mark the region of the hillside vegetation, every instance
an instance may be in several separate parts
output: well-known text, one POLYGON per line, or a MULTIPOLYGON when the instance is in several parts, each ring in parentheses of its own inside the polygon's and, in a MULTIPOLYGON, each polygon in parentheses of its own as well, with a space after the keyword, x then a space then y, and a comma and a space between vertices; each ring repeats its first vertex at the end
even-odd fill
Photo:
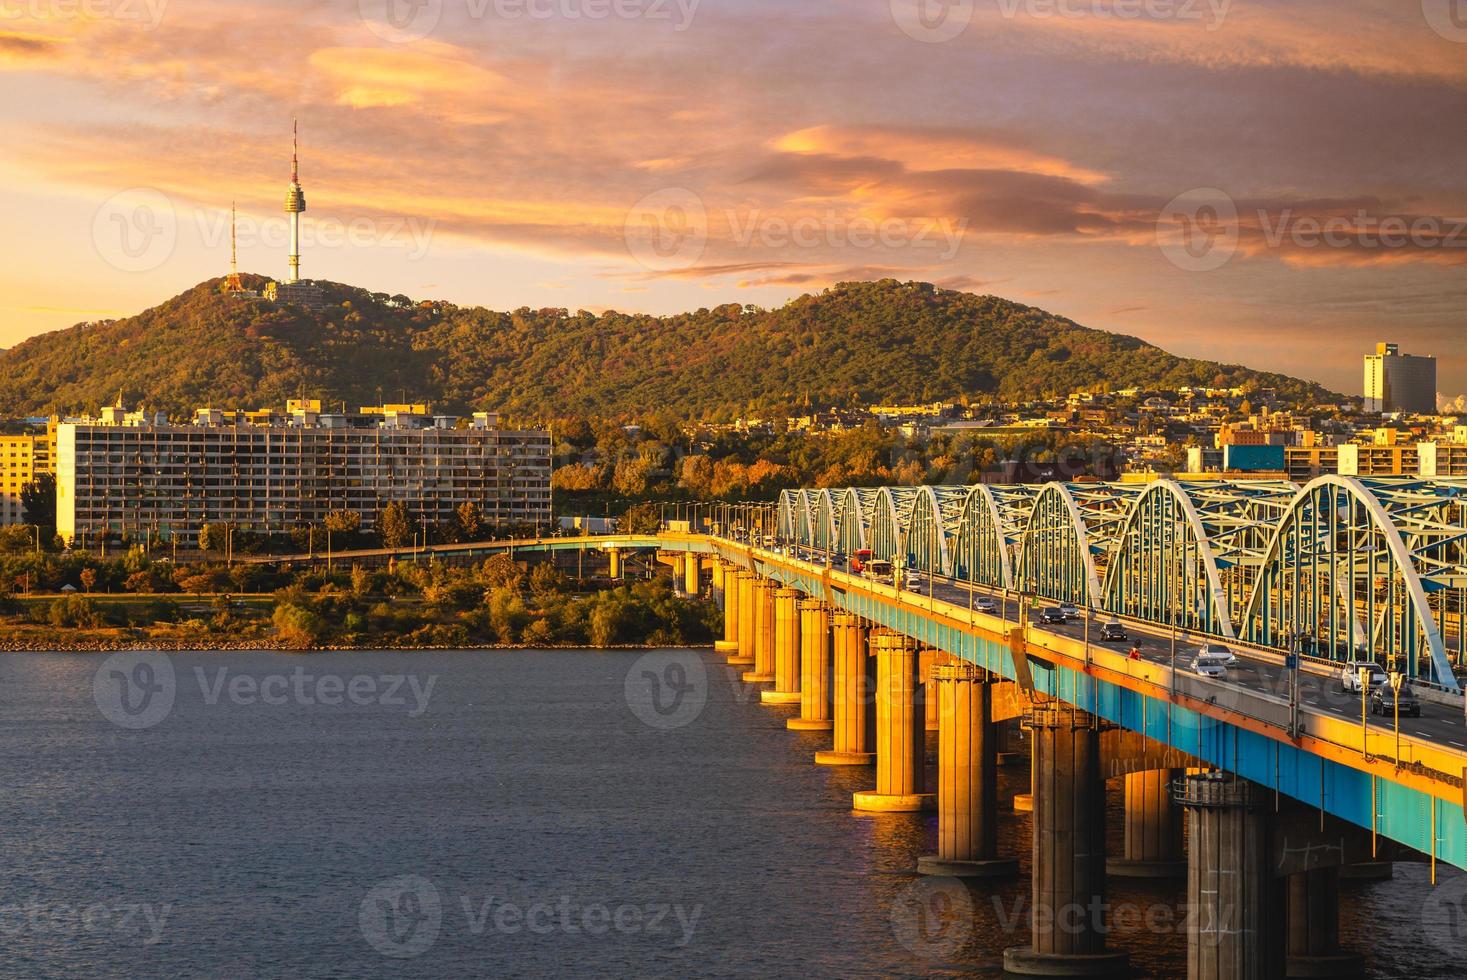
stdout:
POLYGON ((1305 400, 1329 397, 1318 385, 1243 367, 1177 357, 1136 338, 1090 329, 1035 308, 1003 300, 892 280, 842 284, 771 310, 732 304, 667 317, 548 309, 501 312, 371 292, 322 282, 330 304, 320 312, 224 296, 213 279, 132 318, 79 325, 30 339, 0 354, 0 416, 92 411, 122 394, 128 403, 185 415, 197 406, 265 407, 305 393, 332 406, 426 399, 445 412, 492 408, 523 420, 584 415, 626 420, 656 410, 709 421, 805 403, 907 402, 993 395, 1013 399, 1089 386, 1257 385, 1305 400))

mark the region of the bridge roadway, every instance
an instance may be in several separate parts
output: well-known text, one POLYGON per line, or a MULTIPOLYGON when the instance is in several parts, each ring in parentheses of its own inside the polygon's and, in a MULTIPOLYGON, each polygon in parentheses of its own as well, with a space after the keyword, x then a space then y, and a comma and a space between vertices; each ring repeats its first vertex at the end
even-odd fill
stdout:
MULTIPOLYGON (((1188 674, 1192 657, 1202 642, 1224 643, 1240 658, 1223 681, 1199 677, 1188 677, 1195 682, 1235 687, 1288 703, 1290 678, 1280 656, 1271 656, 1236 642, 1179 633, 1175 647, 1177 671, 1188 674)), ((1084 643, 1088 629, 1091 645, 1125 654, 1135 645, 1144 661, 1171 669, 1173 644, 1170 632, 1136 620, 1124 620, 1129 642, 1105 642, 1098 639, 1101 625, 1118 619, 1108 614, 1082 615, 1061 625, 1042 625, 1031 619, 1024 624, 1031 629, 1047 631, 1084 643)), ((1341 689, 1336 673, 1307 668, 1299 672, 1299 700, 1302 712, 1317 711, 1357 724, 1361 723, 1362 695, 1341 689)), ((1467 752, 1467 729, 1462 706, 1444 697, 1439 701, 1422 700, 1422 717, 1401 716, 1401 733, 1438 744, 1453 746, 1467 752)), ((925 576, 921 587, 907 590, 918 596, 929 596, 966 609, 969 599, 969 588, 952 580, 934 577, 930 594, 925 576)), ((1373 733, 1395 734, 1395 718, 1365 714, 1373 733)), ((1008 605, 1010 615, 1017 611, 1018 599, 976 586, 972 591, 1008 605)), ((1388 734, 1372 734, 1371 744, 1383 746, 1388 734)))
MULTIPOLYGON (((1459 702, 1423 700, 1423 718, 1401 718, 1399 735, 1391 718, 1372 718, 1362 727, 1360 694, 1341 691, 1337 677, 1316 663, 1299 672, 1298 732, 1292 734, 1288 679, 1281 655, 1229 641, 1241 661, 1223 682, 1201 677, 1186 668, 1201 637, 1179 637, 1175 672, 1171 668, 1172 637, 1168 628, 1122 619, 1141 654, 1139 661, 1127 657, 1131 643, 1099 643, 1099 624, 1113 617, 1098 613, 1090 623, 1089 645, 1084 617, 1060 626, 1016 621, 1019 597, 973 586, 972 596, 990 595, 1002 608, 995 616, 970 610, 969 585, 936 578, 932 592, 902 589, 823 564, 823 555, 799 557, 723 539, 706 539, 719 557, 1019 682, 1020 686, 1074 705, 1209 764, 1316 807, 1437 860, 1467 868, 1467 824, 1464 820, 1464 775, 1467 771, 1467 729, 1459 702)), ((664 549, 703 551, 699 542, 665 543, 664 549)))

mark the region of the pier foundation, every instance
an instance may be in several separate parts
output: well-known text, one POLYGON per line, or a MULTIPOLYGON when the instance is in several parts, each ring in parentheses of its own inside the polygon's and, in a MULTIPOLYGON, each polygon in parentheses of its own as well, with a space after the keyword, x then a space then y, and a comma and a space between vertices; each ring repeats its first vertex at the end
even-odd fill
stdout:
POLYGON ((1219 773, 1190 774, 1180 783, 1179 800, 1186 809, 1188 824, 1188 980, 1264 980, 1284 975, 1282 881, 1274 877, 1270 861, 1272 794, 1250 781, 1219 773))
POLYGON ((959 877, 994 877, 1014 875, 1018 868, 1017 859, 998 857, 997 834, 997 774, 992 703, 992 677, 983 669, 969 663, 947 663, 933 667, 929 690, 938 708, 939 735, 937 803, 938 815, 938 853, 918 858, 918 873, 959 877))
POLYGON ((800 686, 801 621, 799 611, 800 591, 789 588, 776 588, 773 593, 774 614, 773 689, 761 692, 761 702, 766 704, 785 705, 800 704, 800 686))
POLYGON ((835 612, 830 615, 832 643, 832 750, 815 753, 815 762, 824 765, 868 765, 875 761, 874 747, 874 661, 868 652, 868 630, 861 618, 851 613, 835 612))
POLYGON ((1362 956, 1341 949, 1339 933, 1339 891, 1340 871, 1339 867, 1325 867, 1289 875, 1286 880, 1286 976, 1292 978, 1354 978, 1365 976, 1362 956))
POLYGON ((831 730, 833 726, 832 703, 832 644, 829 608, 821 600, 801 599, 798 604, 800 619, 800 715, 787 720, 787 727, 792 730, 831 730))
POLYGON ((1183 814, 1174 797, 1172 782, 1182 773, 1178 770, 1162 769, 1126 774, 1125 779, 1124 855, 1106 862, 1110 875, 1138 878, 1183 878, 1187 872, 1187 863, 1183 840, 1183 814))
POLYGON ((1034 767, 1031 943, 1004 952, 1004 969, 1014 974, 1041 976, 1111 976, 1127 968, 1129 954, 1106 949, 1105 784, 1100 763, 1101 721, 1076 707, 1054 703, 1028 710, 1025 724, 1031 733, 1034 767))
POLYGON ((934 801, 933 795, 925 791, 925 758, 922 714, 917 702, 920 679, 918 654, 915 641, 895 631, 879 629, 871 632, 870 645, 877 664, 876 711, 876 787, 874 791, 858 792, 853 795, 853 807, 858 810, 886 812, 906 812, 932 808, 934 801))
POLYGON ((774 581, 756 575, 752 587, 753 615, 753 628, 752 645, 753 667, 742 675, 742 681, 750 683, 768 683, 773 681, 775 621, 774 581))

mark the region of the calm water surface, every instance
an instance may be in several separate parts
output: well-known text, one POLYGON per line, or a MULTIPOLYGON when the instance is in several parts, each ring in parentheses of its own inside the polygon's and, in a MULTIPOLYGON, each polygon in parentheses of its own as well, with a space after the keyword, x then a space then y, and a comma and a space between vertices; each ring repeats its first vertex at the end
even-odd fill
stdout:
MULTIPOLYGON (((94 685, 101 655, 12 655, 0 658, 0 976, 362 977, 367 976, 997 976, 1001 949, 1023 941, 1027 888, 1020 881, 961 890, 912 875, 917 855, 933 849, 933 818, 853 815, 849 795, 872 784, 871 770, 815 767, 810 756, 829 736, 785 731, 789 710, 762 706, 709 653, 491 652, 170 655, 172 705, 144 702, 141 685, 165 686, 164 675, 124 662, 94 685), (651 703, 643 672, 685 687, 651 703)), ((1342 931, 1375 947, 1374 976, 1461 976, 1460 949, 1445 949, 1423 905, 1425 869, 1400 866, 1393 882, 1345 886, 1342 931)), ((1121 923, 1113 944, 1132 951, 1139 976, 1185 975, 1185 939, 1165 922, 1183 898, 1176 886, 1116 886, 1113 902, 1161 911, 1121 923)), ((1027 869, 1028 817, 1005 812, 1000 837, 1027 869)), ((1027 788, 1026 770, 1006 769, 1004 793, 1027 788)))

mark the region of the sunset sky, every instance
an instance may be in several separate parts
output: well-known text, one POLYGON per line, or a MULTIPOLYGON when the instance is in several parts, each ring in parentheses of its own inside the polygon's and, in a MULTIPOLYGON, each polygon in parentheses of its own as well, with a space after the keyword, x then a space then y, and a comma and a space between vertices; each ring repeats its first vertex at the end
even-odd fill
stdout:
POLYGON ((1174 351, 1287 371, 1358 394, 1361 353, 1380 339, 1438 357, 1444 396, 1467 394, 1467 0, 457 0, 0 0, 4 127, 0 346, 82 320, 128 315, 228 269, 228 206, 239 202, 242 270, 280 277, 286 270, 283 213, 292 115, 300 116, 302 181, 309 204, 302 273, 392 293, 490 306, 669 312, 735 301, 770 306, 843 279, 913 278, 1033 304, 1090 326, 1137 335, 1174 351))

